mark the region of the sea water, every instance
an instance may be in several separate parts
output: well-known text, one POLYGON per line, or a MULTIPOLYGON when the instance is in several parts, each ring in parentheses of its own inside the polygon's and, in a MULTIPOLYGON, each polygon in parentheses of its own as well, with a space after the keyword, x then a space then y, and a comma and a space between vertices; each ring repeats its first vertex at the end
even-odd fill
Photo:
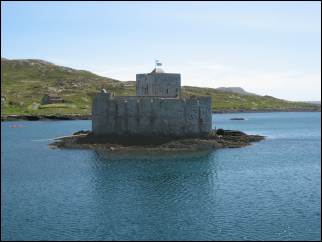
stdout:
POLYGON ((186 153, 169 153, 119 154, 90 150, 65 150, 49 148, 50 138, 67 135, 80 130, 90 130, 91 121, 37 121, 1 122, 1 240, 8 240, 320 240, 321 233, 321 113, 302 112, 260 113, 218 114, 213 115, 213 127, 238 130, 251 134, 266 135, 266 140, 242 148, 224 149, 208 152, 186 153), (244 117, 243 121, 232 121, 231 117, 244 117))

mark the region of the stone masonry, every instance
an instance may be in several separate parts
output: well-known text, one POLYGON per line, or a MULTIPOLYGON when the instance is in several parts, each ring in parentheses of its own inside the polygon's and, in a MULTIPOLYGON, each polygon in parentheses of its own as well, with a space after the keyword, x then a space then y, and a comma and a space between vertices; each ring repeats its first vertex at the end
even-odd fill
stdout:
POLYGON ((173 136, 178 137, 189 136, 194 137, 206 134, 210 132, 212 127, 211 106, 211 97, 200 97, 185 99, 180 98, 180 74, 159 72, 155 70, 148 74, 137 74, 137 81, 136 85, 137 91, 137 96, 112 96, 107 92, 103 92, 96 95, 93 100, 92 121, 92 130, 95 135, 117 135, 121 136, 130 135, 153 136, 173 136))
POLYGON ((149 96, 170 97, 180 97, 181 78, 180 74, 174 73, 165 73, 159 68, 155 68, 151 73, 145 74, 136 74, 136 96, 149 96))

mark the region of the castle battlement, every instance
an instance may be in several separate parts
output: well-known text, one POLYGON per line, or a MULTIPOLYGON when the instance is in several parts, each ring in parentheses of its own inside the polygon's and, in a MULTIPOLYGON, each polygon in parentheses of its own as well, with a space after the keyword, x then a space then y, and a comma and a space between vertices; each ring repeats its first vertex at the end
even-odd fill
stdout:
POLYGON ((181 87, 181 75, 177 73, 166 73, 162 70, 157 70, 160 68, 155 68, 151 73, 143 74, 136 74, 136 96, 152 96, 175 97, 180 97, 181 87))

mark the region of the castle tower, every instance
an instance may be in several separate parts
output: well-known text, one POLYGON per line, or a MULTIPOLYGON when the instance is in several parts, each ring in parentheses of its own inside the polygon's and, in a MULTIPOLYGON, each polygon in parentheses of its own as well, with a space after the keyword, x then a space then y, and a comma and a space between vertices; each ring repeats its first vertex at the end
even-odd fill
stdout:
POLYGON ((211 106, 211 97, 198 97, 181 99, 181 76, 177 73, 165 73, 159 66, 162 64, 157 62, 154 70, 150 73, 136 75, 136 96, 116 96, 112 95, 105 90, 95 96, 93 100, 92 117, 92 130, 94 135, 136 136, 141 137, 141 136, 188 137, 194 137, 208 134, 211 130, 212 125, 211 106))
POLYGON ((136 74, 136 96, 147 96, 164 97, 179 98, 181 94, 181 78, 180 74, 176 73, 166 73, 160 68, 156 66, 154 70, 150 73, 144 74, 136 74))

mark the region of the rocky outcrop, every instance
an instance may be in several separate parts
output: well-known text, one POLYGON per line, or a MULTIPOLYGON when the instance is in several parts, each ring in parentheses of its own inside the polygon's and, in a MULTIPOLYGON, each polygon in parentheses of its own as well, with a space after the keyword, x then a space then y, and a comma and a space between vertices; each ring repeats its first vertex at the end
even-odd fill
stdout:
POLYGON ((246 119, 241 117, 238 117, 234 118, 229 119, 231 120, 244 120, 246 119))
POLYGON ((92 149, 100 149, 114 151, 136 151, 141 150, 164 151, 194 151, 215 149, 224 148, 239 148, 264 139, 264 136, 256 135, 248 135, 242 132, 238 131, 218 129, 217 131, 213 130, 210 134, 203 137, 188 137, 184 138, 168 137, 157 137, 117 136, 95 136, 89 131, 81 131, 77 132, 71 136, 57 139, 54 143, 50 144, 51 147, 56 148, 69 148, 92 149))

